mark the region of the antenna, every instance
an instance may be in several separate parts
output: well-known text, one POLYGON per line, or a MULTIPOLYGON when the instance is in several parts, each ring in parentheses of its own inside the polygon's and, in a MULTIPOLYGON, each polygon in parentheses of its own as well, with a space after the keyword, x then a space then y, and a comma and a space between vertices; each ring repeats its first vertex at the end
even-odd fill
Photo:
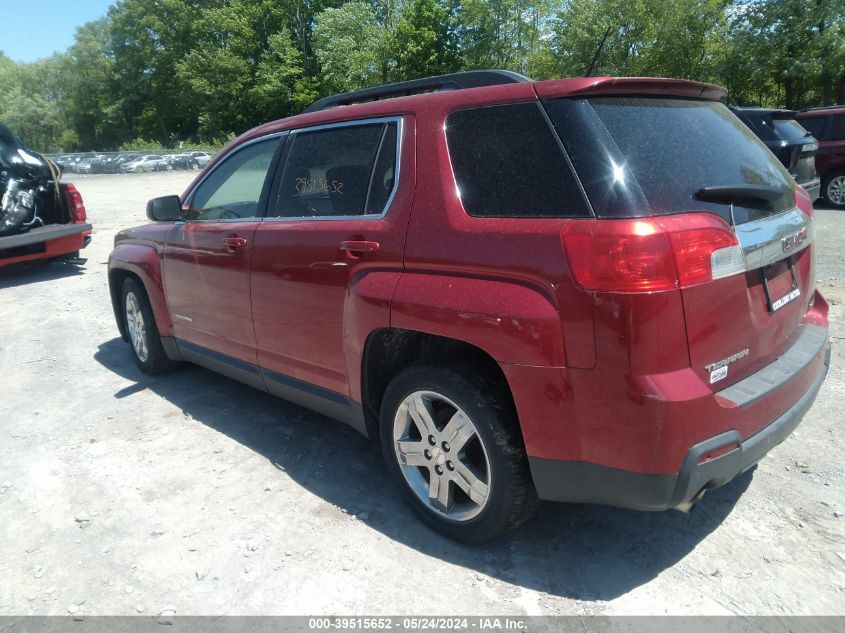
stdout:
POLYGON ((595 65, 599 58, 606 40, 608 37, 611 30, 611 26, 608 26, 594 55, 584 76, 587 77, 591 76, 595 65))

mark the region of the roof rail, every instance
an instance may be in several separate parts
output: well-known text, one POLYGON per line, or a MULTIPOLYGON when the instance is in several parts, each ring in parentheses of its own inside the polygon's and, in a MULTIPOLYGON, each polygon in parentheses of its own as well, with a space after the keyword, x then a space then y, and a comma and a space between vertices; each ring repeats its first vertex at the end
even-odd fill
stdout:
POLYGON ((836 109, 845 107, 845 104, 832 104, 834 105, 821 106, 809 108, 800 109, 799 112, 805 112, 825 110, 832 109, 836 109))
POLYGON ((477 70, 448 74, 384 85, 335 95, 319 99, 306 108, 304 112, 314 112, 338 106, 443 90, 455 90, 504 84, 529 82, 534 80, 521 74, 505 70, 477 70))

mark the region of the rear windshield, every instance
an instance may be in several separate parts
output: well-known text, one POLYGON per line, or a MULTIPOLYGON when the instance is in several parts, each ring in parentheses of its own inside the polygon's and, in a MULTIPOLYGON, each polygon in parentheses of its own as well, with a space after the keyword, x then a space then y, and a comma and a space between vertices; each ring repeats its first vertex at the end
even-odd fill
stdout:
POLYGON ((795 120, 790 118, 773 118, 775 128, 781 138, 787 141, 794 142, 804 141, 810 134, 802 125, 795 120))
POLYGON ((656 215, 707 210, 731 221, 731 205, 699 200, 695 194, 704 188, 760 185, 782 191, 780 197, 773 202, 760 201, 732 207, 735 223, 742 223, 790 209, 794 206, 793 186, 789 174, 750 129, 719 102, 691 99, 648 97, 598 97, 586 99, 559 99, 546 102, 547 111, 567 150, 597 215, 601 216, 656 215))

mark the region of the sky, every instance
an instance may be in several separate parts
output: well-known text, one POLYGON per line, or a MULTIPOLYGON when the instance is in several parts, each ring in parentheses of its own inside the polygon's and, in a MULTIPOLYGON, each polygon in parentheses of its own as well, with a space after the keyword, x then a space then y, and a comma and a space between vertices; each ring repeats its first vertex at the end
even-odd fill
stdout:
POLYGON ((73 43, 73 37, 77 28, 87 22, 103 17, 114 0, 0 0, 0 51, 15 61, 31 62, 65 50, 73 43))

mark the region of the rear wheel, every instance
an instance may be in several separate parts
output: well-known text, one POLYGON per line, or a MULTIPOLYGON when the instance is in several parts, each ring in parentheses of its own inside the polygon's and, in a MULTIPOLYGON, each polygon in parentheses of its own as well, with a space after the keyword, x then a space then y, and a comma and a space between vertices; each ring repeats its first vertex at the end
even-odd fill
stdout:
POLYGON ((826 177, 823 189, 824 196, 831 205, 837 208, 845 208, 845 170, 839 172, 835 172, 826 177))
POLYGON ((153 374, 168 370, 174 366, 173 362, 166 356, 147 295, 140 282, 130 276, 124 282, 122 292, 122 304, 124 321, 135 361, 145 373, 153 374))
POLYGON ((535 509, 537 500, 512 405, 497 383, 470 369, 414 365, 397 375, 388 387, 382 407, 381 424, 382 447, 389 472, 412 507, 427 524, 450 538, 466 542, 481 542, 495 537, 527 520, 535 509))

